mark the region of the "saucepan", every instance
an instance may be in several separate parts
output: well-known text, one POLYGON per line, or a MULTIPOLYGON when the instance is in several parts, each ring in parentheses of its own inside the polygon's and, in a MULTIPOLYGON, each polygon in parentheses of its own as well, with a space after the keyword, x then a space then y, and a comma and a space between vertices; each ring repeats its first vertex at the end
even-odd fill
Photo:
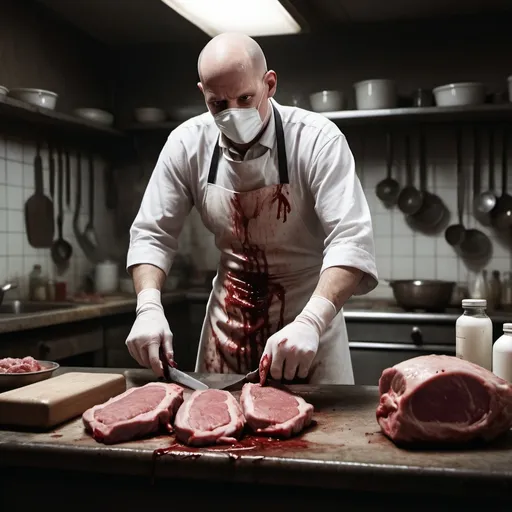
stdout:
POLYGON ((399 306, 408 311, 412 310, 441 311, 445 310, 450 305, 456 282, 437 280, 419 280, 393 280, 388 282, 393 291, 395 299, 399 306))

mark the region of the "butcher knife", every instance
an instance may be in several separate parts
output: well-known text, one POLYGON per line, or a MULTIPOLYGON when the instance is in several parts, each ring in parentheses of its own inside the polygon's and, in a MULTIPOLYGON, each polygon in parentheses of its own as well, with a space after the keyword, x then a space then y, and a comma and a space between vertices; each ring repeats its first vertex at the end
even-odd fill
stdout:
POLYGON ((259 370, 255 370, 246 375, 220 374, 213 374, 205 379, 211 389, 217 389, 229 391, 236 391, 242 389, 243 385, 247 383, 258 383, 260 378, 259 375, 259 370))
POLYGON ((169 365, 164 363, 164 373, 166 380, 174 382, 189 388, 193 390, 204 390, 209 389, 209 386, 202 382, 192 377, 186 373, 179 370, 169 365))

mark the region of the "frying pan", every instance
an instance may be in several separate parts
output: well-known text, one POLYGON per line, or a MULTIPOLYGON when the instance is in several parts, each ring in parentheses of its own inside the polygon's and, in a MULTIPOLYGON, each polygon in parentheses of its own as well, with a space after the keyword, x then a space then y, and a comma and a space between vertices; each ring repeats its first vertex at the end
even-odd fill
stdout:
MULTIPOLYGON (((488 236, 481 231, 475 228, 470 228, 465 231, 465 236, 459 247, 462 256, 469 260, 481 261, 491 255, 492 249, 492 245, 488 236)), ((475 191, 478 184, 480 170, 478 165, 478 158, 475 158, 475 164, 473 168, 473 187, 475 191)), ((474 203, 478 200, 478 197, 474 191, 473 199, 474 203)), ((477 207, 473 203, 473 210, 477 212, 477 207)), ((475 153, 477 152, 477 148, 475 145, 475 153)))
POLYGON ((426 158, 425 137, 422 131, 419 137, 419 155, 420 173, 421 189, 423 196, 423 201, 420 209, 415 214, 411 216, 411 220, 419 227, 425 229, 431 229, 435 228, 441 223, 445 216, 446 212, 446 208, 440 197, 427 191, 427 177, 426 158))

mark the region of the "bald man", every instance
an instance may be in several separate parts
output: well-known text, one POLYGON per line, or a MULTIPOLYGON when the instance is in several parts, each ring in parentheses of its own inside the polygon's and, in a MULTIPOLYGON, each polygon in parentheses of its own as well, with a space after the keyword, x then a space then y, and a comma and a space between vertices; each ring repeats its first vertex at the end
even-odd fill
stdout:
POLYGON ((273 99, 277 85, 276 72, 267 69, 265 57, 259 45, 246 35, 229 33, 216 36, 205 47, 198 58, 199 85, 209 112, 186 121, 172 132, 162 150, 131 229, 131 238, 126 269, 132 274, 137 295, 137 317, 126 343, 130 353, 142 366, 149 367, 160 377, 163 371, 162 361, 173 363, 172 331, 163 313, 160 291, 176 254, 181 228, 192 207, 196 207, 206 227, 213 233, 221 256, 208 303, 197 356, 196 371, 243 374, 259 368, 262 381, 268 376, 280 380, 307 379, 309 383, 353 384, 353 374, 342 306, 353 295, 367 293, 378 284, 370 212, 354 167, 354 160, 343 133, 324 116, 298 108, 281 106, 273 99))

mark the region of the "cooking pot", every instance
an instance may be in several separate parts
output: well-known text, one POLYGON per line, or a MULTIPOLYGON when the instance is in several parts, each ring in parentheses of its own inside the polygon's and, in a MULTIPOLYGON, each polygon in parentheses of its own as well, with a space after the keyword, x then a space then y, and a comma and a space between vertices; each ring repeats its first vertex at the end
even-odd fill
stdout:
POLYGON ((406 310, 412 310, 419 309, 429 311, 443 311, 450 305, 455 285, 455 282, 436 280, 395 280, 388 282, 392 289, 396 301, 400 306, 406 310))

